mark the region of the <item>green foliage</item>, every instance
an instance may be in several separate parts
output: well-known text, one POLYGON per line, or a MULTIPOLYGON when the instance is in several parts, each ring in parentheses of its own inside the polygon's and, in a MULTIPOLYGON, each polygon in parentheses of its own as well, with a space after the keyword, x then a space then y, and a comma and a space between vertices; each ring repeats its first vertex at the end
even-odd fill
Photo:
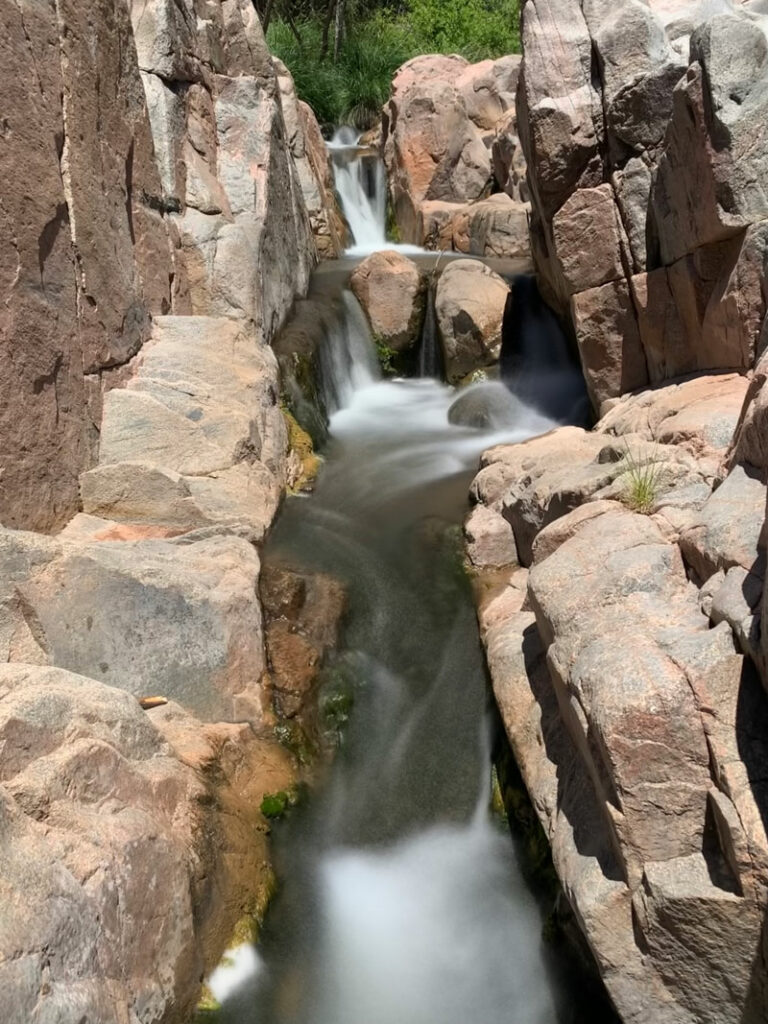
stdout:
POLYGON ((519 51, 519 0, 410 0, 408 6, 415 37, 422 52, 457 53, 474 62, 519 51))
POLYGON ((374 335, 373 338, 375 344, 378 360, 385 375, 390 377, 396 376, 398 372, 397 361, 398 354, 395 350, 388 346, 384 340, 378 335, 374 335))
POLYGON ((290 805, 290 798, 288 792, 284 791, 279 791, 273 794, 269 794, 265 795, 261 803, 260 808, 262 814, 269 819, 277 819, 283 816, 290 805))
POLYGON ((624 500, 628 507, 641 514, 650 514, 654 508, 659 491, 661 469, 657 458, 653 456, 638 459, 627 446, 625 457, 627 464, 627 482, 624 500))
POLYGON ((299 97, 309 103, 321 123, 328 126, 349 123, 362 131, 374 125, 387 98, 395 71, 410 58, 427 53, 458 53, 473 61, 519 51, 519 0, 408 0, 400 5, 351 4, 338 61, 333 61, 332 44, 324 56, 322 46, 323 16, 320 10, 314 12, 308 7, 294 21, 296 32, 282 18, 274 18, 269 24, 267 39, 271 51, 283 60, 293 75, 299 97))

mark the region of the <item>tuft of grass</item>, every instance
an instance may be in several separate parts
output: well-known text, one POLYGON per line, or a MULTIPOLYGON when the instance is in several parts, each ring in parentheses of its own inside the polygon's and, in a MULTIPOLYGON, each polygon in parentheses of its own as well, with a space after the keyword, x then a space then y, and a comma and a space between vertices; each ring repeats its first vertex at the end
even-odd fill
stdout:
POLYGON ((659 494, 661 468, 658 458, 655 454, 646 458, 638 458, 627 445, 625 454, 627 482, 624 499, 626 505, 632 510, 642 514, 651 514, 659 494))

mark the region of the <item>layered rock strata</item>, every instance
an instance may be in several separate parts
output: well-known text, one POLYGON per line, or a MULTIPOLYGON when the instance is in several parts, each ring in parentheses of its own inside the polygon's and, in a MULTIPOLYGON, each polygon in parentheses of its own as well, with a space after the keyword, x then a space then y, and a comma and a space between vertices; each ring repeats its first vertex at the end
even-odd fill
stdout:
POLYGON ((546 297, 571 324, 595 409, 608 397, 699 370, 748 370, 760 350, 765 308, 765 133, 762 125, 768 67, 763 15, 756 4, 723 5, 716 10, 709 4, 590 0, 577 6, 560 0, 527 0, 522 17, 523 57, 517 106, 519 136, 527 162, 533 255, 546 297))
POLYGON ((475 506, 466 523, 467 553, 476 577, 479 618, 494 689, 512 749, 551 846, 555 868, 622 1020, 639 1024, 742 1024, 764 1020, 768 1007, 768 846, 764 773, 768 698, 757 671, 761 667, 759 633, 761 574, 759 528, 765 512, 765 486, 749 436, 761 389, 736 374, 689 379, 614 402, 593 433, 567 427, 518 445, 487 451, 472 489, 475 506))

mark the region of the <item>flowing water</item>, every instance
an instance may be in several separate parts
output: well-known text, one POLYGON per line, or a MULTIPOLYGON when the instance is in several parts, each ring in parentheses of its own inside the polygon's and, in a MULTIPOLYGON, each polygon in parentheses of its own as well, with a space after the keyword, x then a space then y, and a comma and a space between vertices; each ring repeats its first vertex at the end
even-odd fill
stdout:
POLYGON ((387 218, 387 185, 384 164, 376 153, 369 148, 359 145, 357 132, 347 126, 342 126, 336 132, 328 147, 333 164, 336 189, 354 241, 347 251, 347 256, 363 256, 384 248, 396 250, 407 253, 417 253, 423 251, 416 246, 393 243, 386 238, 387 218))
MULTIPOLYGON (((461 568, 460 527, 479 454, 491 444, 522 439, 550 428, 555 422, 511 394, 503 431, 452 426, 447 415, 456 393, 436 379, 380 380, 366 323, 352 296, 344 296, 338 328, 328 331, 321 363, 326 406, 332 413, 323 471, 313 496, 288 501, 267 547, 266 561, 330 572, 346 584, 349 596, 349 624, 334 669, 354 693, 354 708, 331 771, 320 791, 275 830, 275 853, 282 884, 267 918, 258 951, 246 946, 209 983, 222 1004, 221 1024, 595 1024, 605 1019, 594 1005, 583 1006, 542 943, 540 910, 525 883, 511 835, 490 813, 490 738, 488 688, 468 581, 461 568)), ((422 370, 434 370, 434 340, 427 339, 422 370)))

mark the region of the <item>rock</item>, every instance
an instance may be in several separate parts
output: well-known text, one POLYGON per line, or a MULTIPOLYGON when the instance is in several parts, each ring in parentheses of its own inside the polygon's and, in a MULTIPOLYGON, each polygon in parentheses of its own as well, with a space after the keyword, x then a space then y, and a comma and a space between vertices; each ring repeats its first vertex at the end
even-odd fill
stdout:
POLYGON ((622 397, 619 401, 605 403, 596 430, 618 436, 631 433, 640 435, 650 441, 681 446, 700 460, 712 460, 713 475, 727 453, 741 414, 749 383, 745 377, 735 374, 723 374, 718 376, 703 375, 622 397))
POLYGON ((502 278, 478 261, 461 259, 450 263, 440 275, 436 292, 435 307, 448 380, 455 383, 474 369, 498 362, 501 343, 501 327, 508 288, 502 278))
POLYGON ((517 425, 521 419, 522 402, 501 383, 494 381, 486 381, 469 385, 461 391, 448 409, 448 421, 453 424, 488 430, 498 430, 517 425))
POLYGON ((495 569, 517 564, 518 560, 515 542, 507 523, 499 513, 479 504, 469 515, 464 524, 464 533, 468 557, 472 566, 477 569, 495 569))
POLYGON ((593 404, 597 408, 607 399, 638 389, 648 383, 648 371, 631 296, 625 281, 619 280, 575 294, 571 300, 571 313, 588 391, 593 404))
POLYGON ((426 201, 465 203, 479 199, 486 194, 492 178, 490 154, 483 135, 512 104, 520 60, 511 56, 470 66, 461 56, 431 56, 415 57, 399 69, 393 81, 390 99, 384 109, 382 125, 382 150, 387 169, 395 217, 403 240, 421 244, 420 217, 421 206, 426 201))
POLYGON ((388 348, 399 353, 412 350, 420 340, 425 310, 426 296, 426 279, 413 261, 397 252, 385 250, 371 255, 361 262, 352 273, 350 283, 351 288, 366 314, 374 338, 388 348))
POLYGON ((259 344, 252 331, 236 320, 188 317, 168 317, 155 320, 152 336, 127 387, 111 391, 105 402, 98 467, 82 476, 83 511, 128 523, 161 523, 180 532, 209 524, 240 523, 249 525, 255 540, 261 540, 272 521, 281 498, 287 440, 285 425, 278 404, 277 362, 270 348, 259 344), (222 351, 229 353, 226 361, 221 360, 222 351))
POLYGON ((764 546, 762 534, 766 502, 766 484, 757 472, 748 466, 737 465, 705 504, 695 522, 681 537, 680 542, 684 557, 702 584, 717 571, 739 565, 749 571, 757 561, 764 546))
POLYGON ((462 208, 454 213, 451 223, 452 247, 455 251, 477 256, 521 259, 527 262, 530 256, 530 248, 528 238, 528 204, 513 201, 505 194, 497 194, 462 208))
POLYGON ((337 645, 341 623, 346 607, 346 594, 342 585, 332 577, 322 574, 307 574, 280 567, 268 567, 262 577, 260 587, 266 621, 266 643, 271 675, 271 696, 273 707, 280 718, 307 718, 315 709, 315 693, 324 661, 337 645))
POLYGON ((510 108, 499 118, 494 127, 494 135, 492 145, 492 164, 495 181, 499 188, 514 200, 521 202, 529 202, 529 195, 526 178, 526 167, 525 160, 518 136, 516 111, 510 108))
POLYGON ((4 921, 0 957, 9 1024, 26 1024, 34 1020, 135 1022, 148 1014, 156 1020, 186 1017, 194 1011, 200 976, 214 965, 233 926, 254 894, 254 881, 266 851, 253 810, 264 793, 291 778, 280 752, 248 739, 241 727, 202 727, 171 705, 147 713, 125 692, 57 668, 22 665, 0 666, 0 814, 3 824, 0 852, 4 921), (155 726, 163 715, 161 730, 177 739, 194 724, 195 750, 187 743, 173 751, 155 726), (251 772, 246 799, 240 764, 251 772), (152 923, 152 943, 146 942, 149 919, 152 923), (244 796, 233 800, 233 783, 244 796))
POLYGON ((318 253, 323 258, 335 258, 341 255, 346 245, 346 231, 344 219, 335 196, 332 171, 328 152, 317 120, 310 106, 298 100, 292 76, 281 60, 272 58, 278 78, 282 109, 290 148, 318 253))
POLYGON ((622 257, 623 236, 611 185, 602 185, 596 188, 576 190, 553 217, 552 228, 556 257, 560 265, 568 296, 623 278, 622 257), (593 252, 594 258, 588 261, 584 259, 584 252, 593 252))

